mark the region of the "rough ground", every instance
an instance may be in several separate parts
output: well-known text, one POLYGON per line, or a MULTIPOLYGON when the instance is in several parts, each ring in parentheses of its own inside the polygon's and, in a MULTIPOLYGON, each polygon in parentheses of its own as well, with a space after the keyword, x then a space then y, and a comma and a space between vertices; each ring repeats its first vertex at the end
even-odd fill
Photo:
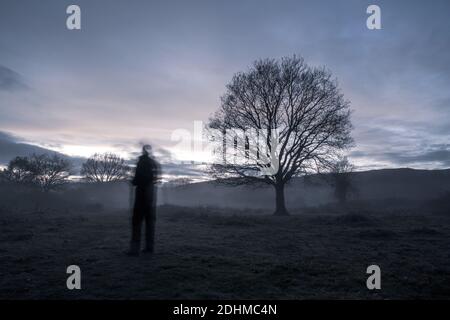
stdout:
POLYGON ((132 299, 165 299, 169 298, 208 299, 254 298, 265 299, 348 299, 450 298, 450 215, 416 214, 405 212, 328 214, 324 213, 296 214, 289 217, 276 217, 260 212, 162 207, 159 211, 157 226, 157 252, 154 256, 128 257, 123 254, 129 239, 129 213, 124 211, 82 212, 0 212, 0 299, 77 299, 81 298, 132 299), (375 292, 366 289, 366 267, 376 263, 382 268, 382 290, 375 292), (82 290, 66 290, 66 267, 72 264, 80 265, 82 272, 82 290))

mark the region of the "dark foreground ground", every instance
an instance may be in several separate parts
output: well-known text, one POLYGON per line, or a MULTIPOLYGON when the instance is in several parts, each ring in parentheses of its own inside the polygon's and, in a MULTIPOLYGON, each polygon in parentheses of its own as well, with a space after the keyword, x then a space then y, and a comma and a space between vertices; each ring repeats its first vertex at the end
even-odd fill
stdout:
POLYGON ((123 254, 129 242, 129 213, 125 211, 79 212, 0 212, 0 299, 67 299, 90 298, 123 299, 175 299, 179 298, 196 299, 349 299, 450 298, 450 215, 416 214, 400 211, 381 214, 366 212, 336 214, 314 213, 295 214, 289 217, 274 217, 269 214, 252 212, 229 212, 225 210, 161 207, 157 223, 157 252, 154 256, 128 257, 123 254), (382 289, 376 292, 366 290, 366 267, 377 263, 382 269, 382 289), (80 266, 82 273, 82 290, 66 290, 66 267, 72 264, 80 266))

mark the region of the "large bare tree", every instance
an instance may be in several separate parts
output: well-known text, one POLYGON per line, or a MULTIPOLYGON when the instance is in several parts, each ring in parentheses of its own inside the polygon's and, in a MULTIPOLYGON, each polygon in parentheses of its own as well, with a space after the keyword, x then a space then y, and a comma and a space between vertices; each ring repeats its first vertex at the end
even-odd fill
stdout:
POLYGON ((227 86, 220 108, 209 120, 210 139, 215 141, 215 153, 217 157, 211 168, 211 174, 220 182, 238 184, 263 182, 274 186, 276 198, 276 215, 287 215, 284 192, 285 186, 293 177, 314 171, 331 161, 337 151, 348 147, 352 142, 350 135, 351 127, 349 103, 344 97, 331 73, 324 68, 314 68, 307 65, 301 57, 293 56, 276 60, 268 59, 256 61, 248 71, 235 74, 232 80, 227 86))
POLYGON ((90 158, 82 165, 81 174, 84 178, 86 180, 90 182, 111 182, 120 181, 128 179, 130 174, 131 170, 130 166, 126 165, 124 159, 117 155, 112 153, 105 153, 101 154, 97 153, 90 158))

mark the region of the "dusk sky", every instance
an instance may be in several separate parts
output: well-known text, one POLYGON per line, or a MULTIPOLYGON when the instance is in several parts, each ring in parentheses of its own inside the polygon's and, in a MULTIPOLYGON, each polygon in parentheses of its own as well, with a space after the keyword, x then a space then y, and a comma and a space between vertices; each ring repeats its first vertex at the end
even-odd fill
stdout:
MULTIPOLYGON (((219 106, 221 96, 234 73, 247 70, 256 59, 300 55, 312 66, 326 66, 338 80, 345 97, 351 101, 355 146, 349 153, 352 161, 363 170, 388 167, 450 168, 450 1, 349 1, 264 1, 260 0, 196 1, 99 1, 64 0, 45 1, 0 0, 0 131, 13 141, 30 143, 76 156, 86 156, 99 151, 114 151, 126 156, 137 150, 139 142, 151 142, 155 147, 171 151, 177 156, 171 136, 175 129, 193 130, 194 121, 205 121, 219 106), (381 7, 382 30, 369 30, 366 26, 366 9, 372 3, 381 7), (81 6, 81 30, 67 30, 66 25, 66 9, 71 3, 81 6)), ((199 155, 191 155, 193 160, 200 160, 199 155)))

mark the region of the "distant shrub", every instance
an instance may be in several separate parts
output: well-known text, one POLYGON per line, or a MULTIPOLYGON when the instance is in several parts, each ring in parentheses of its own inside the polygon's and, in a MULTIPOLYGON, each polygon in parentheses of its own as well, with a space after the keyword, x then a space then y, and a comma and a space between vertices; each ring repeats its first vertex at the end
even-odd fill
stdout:
POLYGON ((131 167, 126 164, 124 159, 118 155, 111 153, 104 153, 102 154, 96 153, 86 161, 86 162, 82 164, 81 173, 85 181, 92 182, 102 183, 109 182, 124 181, 130 178, 131 171, 131 167))
POLYGON ((47 192, 51 190, 59 189, 63 185, 67 183, 70 173, 71 165, 69 161, 56 153, 54 154, 44 154, 38 155, 34 154, 26 157, 16 157, 9 162, 7 169, 3 170, 1 174, 1 180, 24 186, 33 186, 38 188, 43 191, 47 192))

